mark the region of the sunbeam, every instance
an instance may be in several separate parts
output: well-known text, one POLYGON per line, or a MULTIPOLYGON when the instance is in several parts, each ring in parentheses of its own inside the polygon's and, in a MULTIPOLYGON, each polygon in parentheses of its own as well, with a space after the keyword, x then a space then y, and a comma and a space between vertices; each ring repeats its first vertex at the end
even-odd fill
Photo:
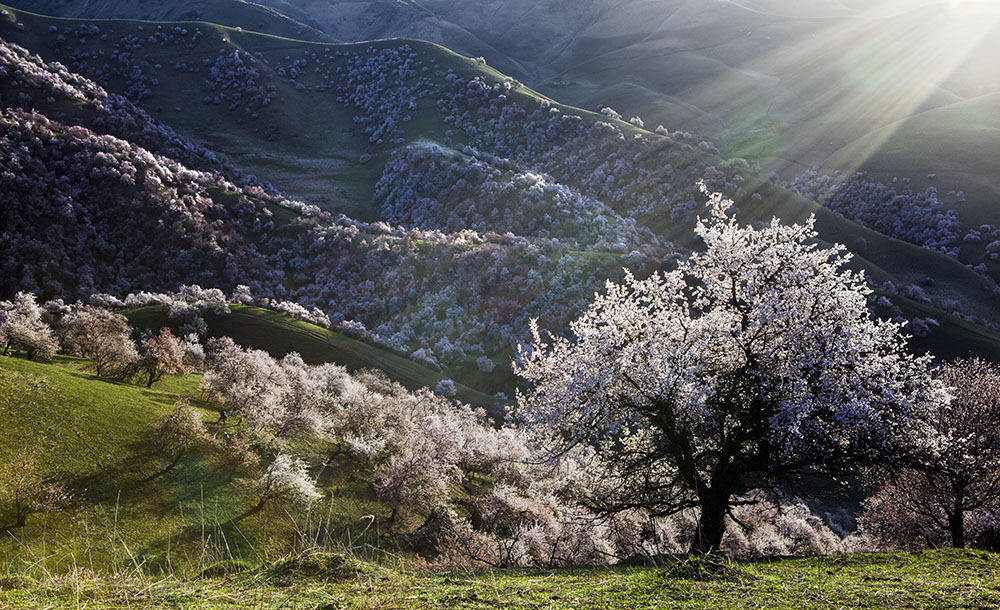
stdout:
POLYGON ((643 66, 663 65, 664 79, 674 79, 686 102, 721 121, 724 151, 739 156, 751 145, 750 156, 771 160, 775 170, 822 164, 835 155, 839 169, 856 170, 891 137, 899 123, 921 112, 961 102, 999 89, 997 54, 988 45, 1000 35, 1000 1, 954 0, 931 2, 908 0, 869 3, 846 14, 843 6, 833 2, 808 8, 787 3, 741 0, 702 6, 704 11, 731 11, 725 22, 746 24, 727 32, 707 31, 699 43, 665 53, 660 45, 642 56, 643 66), (684 88, 683 79, 697 69, 715 73, 684 88), (723 49, 706 60, 697 48, 723 49), (865 146, 850 148, 853 143, 863 139, 865 146))

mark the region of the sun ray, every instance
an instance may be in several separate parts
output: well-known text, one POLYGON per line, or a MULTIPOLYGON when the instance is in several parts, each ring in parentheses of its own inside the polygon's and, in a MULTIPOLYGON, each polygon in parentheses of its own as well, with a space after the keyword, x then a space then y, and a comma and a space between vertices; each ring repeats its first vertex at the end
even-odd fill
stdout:
MULTIPOLYGON (((987 41, 1000 38, 1000 2, 979 0, 948 0, 936 2, 908 0, 877 3, 848 17, 825 19, 828 25, 816 24, 823 20, 801 20, 807 32, 788 44, 778 40, 773 52, 747 60, 720 77, 705 81, 683 95, 694 105, 720 117, 741 117, 775 125, 770 135, 778 140, 772 153, 774 169, 793 171, 788 166, 817 165, 858 139, 866 136, 868 153, 873 153, 891 137, 900 122, 922 111, 972 97, 997 84, 997 62, 980 60, 978 69, 969 68, 973 57, 996 50, 982 48, 987 41), (734 74, 758 78, 758 84, 752 88, 734 74), (768 88, 759 85, 764 76, 771 77, 768 88), (783 104, 773 103, 775 99, 791 100, 783 104), (795 136, 780 137, 786 129, 795 136)), ((863 167, 868 157, 859 157, 839 166, 848 172, 863 167)), ((727 125, 727 129, 739 130, 744 125, 727 125)))

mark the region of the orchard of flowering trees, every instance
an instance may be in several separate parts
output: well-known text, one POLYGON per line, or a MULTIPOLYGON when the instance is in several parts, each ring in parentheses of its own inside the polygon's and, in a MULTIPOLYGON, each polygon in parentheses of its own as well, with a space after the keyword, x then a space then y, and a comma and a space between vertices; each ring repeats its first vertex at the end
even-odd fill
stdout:
POLYGON ((891 463, 902 461, 937 441, 929 421, 932 412, 948 407, 946 385, 931 374, 929 358, 909 355, 901 324, 871 319, 866 302, 870 292, 860 275, 843 268, 849 258, 840 246, 828 251, 815 246, 812 224, 783 226, 776 220, 761 228, 741 227, 727 211, 733 202, 711 193, 708 217, 698 221, 696 232, 706 246, 674 270, 641 280, 629 275, 622 284, 612 284, 571 326, 573 339, 553 337, 547 342, 534 324, 534 342, 523 354, 517 372, 533 386, 519 401, 520 417, 548 429, 567 446, 583 444, 597 446, 598 484, 588 492, 595 508, 611 513, 640 506, 662 516, 697 507, 700 516, 691 550, 708 553, 720 549, 731 508, 750 501, 755 490, 771 491, 807 472, 835 471, 858 462, 891 463))
MULTIPOLYGON (((706 247, 666 274, 653 272, 683 254, 662 236, 684 233, 698 209, 694 175, 711 187, 750 201, 746 161, 712 159, 712 145, 680 132, 625 132, 611 109, 608 123, 564 115, 547 101, 517 102, 519 83, 446 72, 406 44, 271 57, 221 51, 204 65, 174 68, 207 72, 211 99, 253 116, 269 107, 274 89, 258 78, 269 68, 298 87, 335 94, 373 146, 405 143, 412 113, 432 98, 446 129, 443 146, 420 143, 390 151, 375 194, 386 222, 359 222, 284 199, 87 80, 0 41, 0 84, 24 91, 0 111, 0 186, 1 295, 0 334, 5 353, 18 349, 33 359, 62 351, 90 359, 97 373, 152 385, 164 375, 203 370, 202 395, 234 413, 234 433, 215 437, 194 408, 180 404, 151 432, 166 476, 191 453, 211 454, 226 464, 252 497, 250 514, 280 504, 292 514, 308 512, 324 493, 316 478, 331 463, 367 472, 371 492, 384 509, 378 522, 411 547, 471 565, 572 565, 689 549, 755 555, 826 552, 866 547, 837 535, 803 503, 781 504, 772 491, 792 489, 802 473, 839 472, 863 465, 883 479, 861 523, 876 541, 894 543, 885 531, 919 531, 933 545, 946 533, 959 546, 968 518, 974 541, 984 540, 997 505, 998 474, 993 454, 988 368, 975 361, 935 374, 930 359, 907 355, 902 323, 871 320, 864 280, 846 269, 844 249, 819 250, 811 226, 740 227, 726 211, 729 202, 711 195, 711 213, 696 226, 706 247), (534 325, 534 344, 518 356, 517 372, 530 383, 515 413, 530 426, 496 426, 482 414, 451 400, 456 384, 445 378, 432 390, 410 392, 375 373, 350 374, 334 363, 310 367, 294 353, 280 359, 221 338, 202 349, 203 308, 227 312, 227 301, 259 304, 390 347, 434 368, 490 373, 536 318, 553 329, 571 325, 572 339, 548 338, 534 325), (109 306, 165 305, 185 338, 163 332, 139 338, 109 306), (91 305, 39 305, 30 291, 76 299, 97 291, 168 290, 192 280, 217 288, 182 287, 180 294, 91 295, 91 305), (632 271, 588 307, 589 296, 605 278, 620 278, 624 266, 632 271), (669 232, 657 236, 642 226, 651 215, 671 219, 669 232), (42 113, 79 104, 89 112, 51 120, 42 113), (302 446, 323 446, 323 456, 296 454, 302 446)), ((841 213, 881 232, 955 254, 958 223, 933 190, 916 194, 859 180, 817 198, 841 213)), ((1000 249, 996 228, 986 225, 964 237, 995 261, 1000 249)), ((172 31, 148 44, 196 45, 199 32, 172 31)), ((121 38, 118 57, 141 49, 143 41, 121 38)), ((932 299, 916 286, 899 289, 921 303, 932 299)))
MULTIPOLYGON (((740 227, 725 211, 729 203, 713 195, 710 216, 698 224, 706 248, 669 273, 612 285, 573 326, 575 340, 544 341, 536 326, 536 345, 521 355, 519 373, 535 382, 516 411, 531 426, 497 425, 483 413, 450 399, 445 389, 408 391, 376 371, 351 374, 333 362, 309 367, 295 353, 279 359, 224 338, 210 341, 203 351, 191 336, 180 341, 164 330, 136 343, 119 314, 91 305, 38 304, 25 293, 6 306, 0 333, 9 330, 12 311, 40 334, 102 364, 103 374, 130 370, 144 386, 153 375, 202 370, 200 400, 217 401, 235 423, 214 429, 200 411, 182 400, 152 427, 149 445, 159 465, 149 479, 171 476, 185 458, 208 455, 227 470, 243 501, 241 522, 263 511, 303 520, 330 491, 318 484, 325 469, 360 471, 382 511, 374 517, 402 546, 433 558, 441 566, 553 566, 611 562, 669 552, 718 550, 741 556, 829 553, 940 542, 942 531, 963 542, 955 527, 968 514, 973 544, 987 544, 996 528, 1000 473, 995 460, 997 371, 980 361, 957 362, 931 374, 928 359, 906 355, 898 324, 869 319, 865 291, 857 275, 842 269, 843 253, 809 246, 809 226, 740 227), (877 473, 884 485, 868 500, 859 531, 839 518, 814 515, 807 502, 770 493, 791 489, 802 472, 843 471, 859 465, 877 473), (900 535, 917 532, 905 545, 900 535)), ((12 486, 0 488, 0 501, 17 503, 19 523, 31 512, 58 510, 71 502, 54 482, 38 479, 29 463, 10 465, 12 486)), ((226 296, 191 285, 174 296, 145 293, 118 303, 220 308, 226 296)), ((94 301, 117 302, 105 294, 94 301)))
MULTIPOLYGON (((429 49, 407 43, 250 54, 212 49, 206 65, 174 67, 182 73, 193 69, 215 97, 250 114, 271 112, 269 86, 252 75, 273 72, 277 79, 330 96, 356 113, 355 121, 377 151, 388 155, 374 194, 382 221, 360 222, 282 198, 209 151, 181 137, 126 100, 55 63, 46 63, 15 45, 0 41, 0 84, 24 95, 4 96, 0 118, 0 165, 19 170, 0 173, 0 251, 0 296, 27 290, 46 297, 85 298, 93 292, 161 291, 196 282, 230 291, 240 285, 300 316, 347 332, 458 376, 474 372, 478 362, 501 361, 526 336, 530 317, 560 328, 579 313, 605 278, 618 279, 626 267, 643 277, 679 251, 666 237, 685 239, 698 206, 696 179, 749 205, 761 198, 751 165, 740 159, 722 161, 701 152, 712 147, 688 133, 634 130, 619 121, 593 121, 563 112, 546 100, 524 101, 519 83, 441 67, 429 49), (414 139, 407 126, 417 110, 438 115, 446 129, 438 144, 414 139)), ((840 199, 875 202, 859 213, 840 212, 885 232, 949 251, 956 248, 954 218, 937 197, 894 196, 874 188, 844 190, 840 199)), ((136 66, 149 47, 200 45, 198 31, 158 31, 155 43, 102 30, 136 66)), ((962 239, 962 253, 973 252, 992 265, 1000 246, 992 227, 985 225, 962 239)), ((925 292, 932 305, 984 324, 981 312, 952 307, 933 289, 925 292)), ((509 392, 514 379, 508 369, 486 381, 486 393, 509 392)), ((931 333, 932 318, 913 332, 931 333)), ((914 286, 890 290, 905 296, 914 286)), ((816 186, 817 197, 834 195, 816 186)))

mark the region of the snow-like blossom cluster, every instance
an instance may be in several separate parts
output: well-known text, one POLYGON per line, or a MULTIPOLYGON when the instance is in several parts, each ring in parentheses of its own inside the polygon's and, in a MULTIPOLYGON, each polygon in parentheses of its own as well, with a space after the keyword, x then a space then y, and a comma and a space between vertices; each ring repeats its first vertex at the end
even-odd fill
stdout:
POLYGON ((583 315, 571 324, 572 339, 555 336, 546 341, 535 323, 533 345, 522 353, 518 373, 534 387, 518 400, 521 417, 552 430, 559 439, 602 446, 604 482, 595 499, 611 509, 639 502, 665 514, 700 505, 703 536, 695 548, 714 549, 721 543, 725 510, 734 497, 803 469, 835 466, 842 459, 864 455, 874 459, 919 446, 930 433, 923 414, 948 403, 948 393, 929 373, 929 358, 908 355, 900 323, 870 318, 867 305, 868 288, 860 275, 842 268, 849 257, 841 245, 827 251, 808 243, 817 236, 811 224, 786 226, 775 220, 761 228, 741 227, 727 211, 733 202, 711 193, 709 215, 697 223, 696 232, 707 247, 681 262, 676 270, 639 279, 629 274, 623 284, 610 283, 583 315))

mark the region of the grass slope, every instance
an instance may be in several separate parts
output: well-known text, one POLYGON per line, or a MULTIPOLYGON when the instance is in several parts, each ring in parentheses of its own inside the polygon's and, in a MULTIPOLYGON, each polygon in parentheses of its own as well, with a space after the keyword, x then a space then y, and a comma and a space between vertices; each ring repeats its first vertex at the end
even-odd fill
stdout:
POLYGON ((966 226, 997 222, 997 202, 1000 197, 1000 158, 996 156, 997 144, 1000 139, 1000 92, 956 103, 924 112, 867 135, 834 154, 827 162, 828 167, 839 169, 862 169, 882 178, 893 177, 910 178, 917 187, 935 186, 942 194, 952 190, 965 191, 968 201, 956 207, 956 211, 966 226))
POLYGON ((12 0, 8 3, 13 7, 29 10, 39 10, 48 14, 81 19, 101 19, 109 17, 161 21, 204 21, 292 38, 325 42, 333 41, 332 37, 303 20, 298 20, 257 3, 238 0, 47 0, 42 7, 37 0, 12 0))
MULTIPOLYGON (((447 376, 393 352, 275 311, 254 307, 231 305, 232 314, 206 316, 209 337, 228 336, 243 347, 264 350, 277 359, 297 351, 308 364, 335 362, 353 372, 362 369, 381 369, 392 379, 411 389, 426 387, 434 388, 439 381, 447 376)), ((153 329, 171 325, 165 307, 146 307, 133 310, 127 314, 131 324, 140 328, 153 329)), ((456 382, 457 399, 473 405, 489 407, 499 412, 501 403, 497 398, 456 382)))
POLYGON ((168 411, 179 397, 193 394, 197 387, 198 377, 167 377, 150 389, 93 376, 86 360, 59 356, 49 363, 33 362, 16 357, 0 357, 0 442, 0 461, 7 461, 28 452, 37 452, 48 476, 71 472, 76 477, 103 477, 102 483, 112 487, 129 477, 124 473, 136 466, 134 449, 145 441, 156 417, 168 411))
POLYGON ((93 610, 184 608, 210 610, 241 608, 318 608, 473 609, 588 609, 597 610, 651 608, 767 608, 788 609, 811 608, 988 608, 1000 605, 1000 556, 976 551, 930 551, 918 553, 839 556, 767 562, 675 562, 667 568, 617 568, 546 571, 499 571, 439 574, 355 569, 325 578, 301 578, 286 580, 277 586, 265 570, 223 580, 184 582, 169 581, 148 585, 132 582, 111 583, 86 578, 47 585, 13 581, 17 586, 0 591, 0 601, 25 610, 58 607, 78 607, 81 602, 93 610))
MULTIPOLYGON (((26 453, 34 453, 41 467, 40 475, 65 482, 78 508, 69 514, 53 513, 29 516, 26 526, 0 536, 0 564, 9 568, 23 561, 41 562, 42 569, 65 569, 75 563, 99 568, 112 564, 125 552, 122 545, 141 555, 158 546, 160 541, 184 529, 184 520, 164 508, 188 505, 190 498, 181 500, 166 479, 146 485, 139 482, 162 466, 147 448, 151 430, 157 417, 169 411, 177 398, 195 393, 197 377, 167 378, 149 390, 143 387, 98 378, 90 373, 86 361, 59 356, 50 362, 30 362, 18 357, 0 358, 0 416, 3 422, 0 462, 6 462, 26 453)), ((0 508, 0 521, 5 531, 13 522, 5 505, 0 508)), ((205 412, 205 421, 211 420, 213 413, 205 412)))
MULTIPOLYGON (((49 362, 31 362, 17 356, 0 359, 0 466, 25 454, 35 454, 41 477, 62 482, 73 495, 67 510, 30 515, 24 528, 13 527, 12 507, 0 502, 0 575, 14 573, 38 576, 80 568, 113 572, 124 570, 137 574, 196 573, 214 561, 238 559, 266 561, 287 553, 303 531, 278 504, 243 520, 235 520, 256 501, 243 469, 237 472, 213 455, 194 453, 186 456, 171 472, 157 475, 172 460, 150 444, 157 417, 169 412, 177 398, 186 398, 201 411, 208 431, 219 439, 236 430, 238 421, 216 426, 218 406, 200 401, 199 376, 168 377, 150 388, 94 377, 87 361, 60 356, 49 362)), ((362 530, 357 521, 362 515, 381 514, 363 477, 351 463, 340 460, 314 474, 328 496, 312 514, 329 534, 362 530)), ((286 450, 303 456, 315 451, 324 456, 329 448, 315 441, 307 446, 294 443, 286 450)), ((264 450, 263 465, 270 462, 264 450)))

